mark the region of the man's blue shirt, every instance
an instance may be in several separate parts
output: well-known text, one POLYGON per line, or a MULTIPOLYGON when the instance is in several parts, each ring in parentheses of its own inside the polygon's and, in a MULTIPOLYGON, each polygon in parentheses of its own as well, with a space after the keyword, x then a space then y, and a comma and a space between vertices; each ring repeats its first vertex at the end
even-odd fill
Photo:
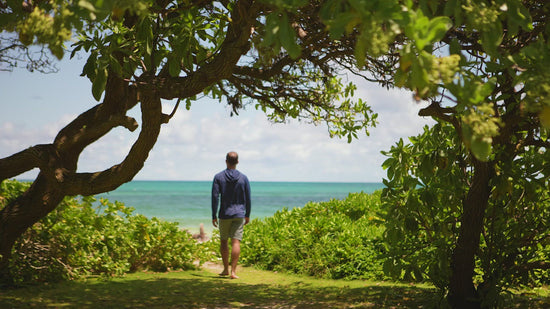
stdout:
POLYGON ((234 169, 226 169, 215 175, 212 187, 212 219, 217 219, 218 216, 221 219, 239 218, 250 217, 251 206, 250 191, 250 185, 247 176, 234 169), (221 197, 221 204, 220 201, 220 195, 221 197), (218 204, 219 206, 219 213, 218 210, 218 204))

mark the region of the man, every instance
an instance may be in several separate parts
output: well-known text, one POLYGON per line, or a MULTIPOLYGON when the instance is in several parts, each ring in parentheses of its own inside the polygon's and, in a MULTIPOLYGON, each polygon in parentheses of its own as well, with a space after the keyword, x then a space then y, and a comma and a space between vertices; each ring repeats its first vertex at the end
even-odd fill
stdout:
POLYGON ((215 228, 219 226, 220 234, 220 251, 222 258, 224 269, 220 275, 225 276, 230 275, 230 278, 237 279, 236 270, 240 252, 240 242, 242 238, 244 225, 249 223, 251 207, 250 192, 250 185, 247 176, 237 170, 238 156, 237 152, 229 152, 226 156, 226 164, 227 168, 215 175, 212 187, 212 222, 215 228), (229 273, 229 254, 228 239, 231 238, 231 273, 229 273))

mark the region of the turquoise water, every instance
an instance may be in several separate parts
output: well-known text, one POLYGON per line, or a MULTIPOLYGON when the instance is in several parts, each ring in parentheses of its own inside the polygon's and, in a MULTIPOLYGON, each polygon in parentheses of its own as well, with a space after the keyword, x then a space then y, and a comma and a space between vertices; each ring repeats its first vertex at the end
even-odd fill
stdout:
MULTIPOLYGON (((132 181, 111 192, 97 195, 97 197, 104 197, 113 202, 118 201, 135 208, 134 214, 141 214, 150 218, 155 217, 165 220, 178 222, 181 227, 189 230, 194 233, 198 232, 200 223, 204 223, 206 232, 210 233, 212 229, 211 222, 211 182, 207 181, 132 181)), ((349 193, 360 192, 370 193, 383 187, 382 183, 322 183, 300 182, 251 182, 252 202, 251 219, 272 216, 276 211, 286 207, 290 209, 303 206, 310 201, 316 202, 327 201, 333 198, 338 199, 344 199, 349 193)))

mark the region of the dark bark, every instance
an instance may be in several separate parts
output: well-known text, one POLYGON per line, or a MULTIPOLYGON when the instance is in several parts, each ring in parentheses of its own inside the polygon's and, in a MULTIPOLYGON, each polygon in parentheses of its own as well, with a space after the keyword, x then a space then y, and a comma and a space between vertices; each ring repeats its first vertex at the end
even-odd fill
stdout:
POLYGON ((51 183, 51 181, 41 173, 34 182, 27 192, 26 192, 15 201, 6 206, 0 213, 0 286, 8 285, 12 284, 12 279, 9 272, 9 259, 11 256, 11 248, 19 236, 28 228, 55 208, 64 197, 63 193, 59 190, 57 185, 51 183))
MULTIPOLYGON (((114 77, 109 80, 104 101, 81 115, 60 131, 52 144, 35 146, 4 159, 0 160, 0 170, 0 181, 15 176, 36 167, 40 168, 40 173, 29 189, 21 196, 7 205, 0 212, 0 284, 4 285, 13 283, 9 271, 9 260, 13 244, 24 231, 49 213, 68 195, 86 194, 85 190, 79 190, 75 179, 84 178, 76 173, 79 156, 86 146, 94 142, 113 128, 119 126, 123 126, 133 130, 137 127, 136 121, 125 116, 126 111, 136 103, 135 91, 119 78, 114 77)), ((161 122, 155 123, 156 129, 150 129, 150 125, 143 127, 142 132, 152 146, 155 142, 161 122)), ((135 175, 140 169, 132 167, 124 169, 125 173, 135 175)), ((111 187, 116 187, 124 182, 113 179, 108 181, 111 187)), ((160 119, 160 107, 149 113, 160 119)), ((143 143, 144 138, 139 138, 136 144, 143 143)))
MULTIPOLYGON (((15 241, 28 228, 51 212, 66 196, 79 195, 90 195, 113 190, 122 184, 131 180, 141 169, 150 151, 156 143, 163 117, 160 98, 154 94, 144 93, 141 99, 141 105, 143 125, 139 136, 128 155, 121 163, 101 172, 93 173, 76 173, 78 158, 87 145, 92 143, 115 127, 121 125, 135 130, 136 125, 134 120, 123 115, 133 104, 129 104, 124 100, 119 100, 123 95, 130 99, 129 95, 135 91, 127 85, 121 84, 114 80, 109 85, 108 94, 105 101, 101 104, 84 113, 60 131, 53 144, 49 145, 37 146, 36 149, 47 149, 38 155, 29 157, 38 163, 20 164, 28 167, 39 166, 41 171, 38 177, 27 191, 0 211, 0 276, 0 284, 5 285, 13 283, 8 268, 11 249, 15 241), (113 112, 112 106, 126 106, 117 112, 113 112), (118 99, 114 103, 111 98, 118 99), (116 91, 120 95, 113 95, 116 91)), ((21 161, 25 161, 26 155, 20 153, 21 161)), ((6 159, 14 160, 13 156, 6 159)), ((29 150, 24 152, 34 152, 29 150)))
POLYGON ((474 159, 474 172, 471 184, 467 195, 463 203, 463 212, 458 240, 451 259, 451 270, 452 272, 449 285, 449 292, 448 301, 454 309, 480 308, 481 304, 473 280, 475 265, 475 256, 479 248, 480 238, 483 227, 483 223, 489 199, 490 191, 489 182, 494 172, 494 167, 492 162, 481 162, 474 159))

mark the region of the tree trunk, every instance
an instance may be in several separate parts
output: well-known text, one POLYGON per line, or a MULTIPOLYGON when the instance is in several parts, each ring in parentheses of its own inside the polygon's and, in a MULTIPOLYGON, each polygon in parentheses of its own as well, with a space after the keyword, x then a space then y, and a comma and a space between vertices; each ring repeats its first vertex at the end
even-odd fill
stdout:
POLYGON ((451 274, 448 300, 452 308, 458 309, 467 308, 480 308, 481 302, 477 294, 473 281, 475 266, 475 256, 479 248, 480 238, 483 227, 483 223, 490 193, 490 189, 489 182, 492 176, 494 168, 491 162, 481 162, 474 159, 474 173, 471 185, 467 195, 463 203, 463 212, 457 244, 453 252, 451 260, 451 274))
POLYGON ((48 214, 67 196, 96 194, 116 189, 120 185, 129 181, 140 171, 158 137, 163 119, 160 97, 150 93, 143 94, 141 101, 142 127, 140 134, 126 158, 119 164, 100 172, 92 173, 76 173, 79 155, 86 147, 117 126, 123 126, 133 131, 137 126, 135 120, 124 115, 128 109, 135 105, 137 98, 135 90, 120 82, 120 79, 113 78, 109 80, 104 102, 82 114, 60 131, 53 144, 35 146, 0 161, 0 167, 16 165, 18 167, 0 172, 0 181, 18 175, 12 174, 38 167, 41 171, 37 178, 26 192, 0 211, 0 286, 13 285, 13 280, 9 268, 12 247, 18 238, 30 227, 48 214))
POLYGON ((25 231, 28 228, 45 216, 57 206, 62 200, 65 195, 49 182, 41 173, 30 188, 19 198, 5 207, 0 213, 0 286, 8 286, 13 284, 13 280, 9 270, 9 261, 11 257, 11 250, 15 242, 25 231))

